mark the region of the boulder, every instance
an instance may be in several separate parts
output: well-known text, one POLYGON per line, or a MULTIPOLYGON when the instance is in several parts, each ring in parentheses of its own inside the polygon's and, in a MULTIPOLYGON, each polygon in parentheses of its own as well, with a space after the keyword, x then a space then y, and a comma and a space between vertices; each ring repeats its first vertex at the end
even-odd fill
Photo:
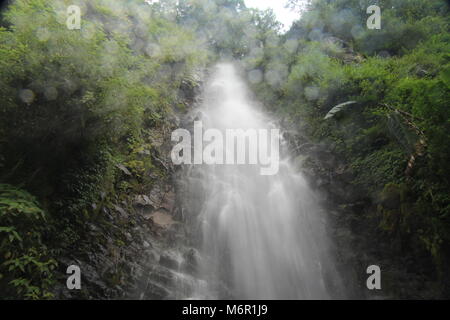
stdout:
POLYGON ((165 229, 169 229, 175 222, 170 214, 164 209, 159 209, 145 215, 145 219, 152 221, 154 225, 160 228, 165 229))
POLYGON ((169 213, 173 213, 175 206, 175 193, 172 191, 168 191, 170 192, 165 193, 161 203, 160 207, 166 209, 169 213))
POLYGON ((160 255, 159 264, 173 270, 178 271, 180 266, 180 259, 176 256, 173 254, 167 252, 160 255))

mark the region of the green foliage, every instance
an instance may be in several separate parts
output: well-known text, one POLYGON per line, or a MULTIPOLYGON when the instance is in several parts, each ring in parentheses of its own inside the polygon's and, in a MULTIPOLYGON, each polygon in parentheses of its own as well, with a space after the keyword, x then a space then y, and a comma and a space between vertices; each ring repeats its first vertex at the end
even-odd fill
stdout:
MULTIPOLYGON (((265 78, 263 83, 254 86, 259 98, 272 107, 279 115, 292 123, 315 142, 328 144, 345 164, 349 166, 354 177, 352 184, 365 192, 376 203, 388 193, 400 194, 397 208, 386 208, 379 204, 379 231, 387 239, 400 239, 407 253, 414 259, 428 255, 432 259, 443 290, 449 290, 450 283, 445 282, 444 270, 450 260, 450 222, 449 218, 450 160, 450 93, 449 89, 450 75, 449 67, 450 37, 448 20, 449 8, 445 1, 395 0, 372 1, 348 0, 313 0, 307 5, 308 9, 281 40, 277 54, 265 55, 259 65, 289 65, 288 72, 276 86, 265 78), (382 30, 366 29, 366 8, 373 4, 380 5, 382 12, 382 30), (350 105, 351 112, 341 112, 342 101, 356 101, 357 105, 350 105), (412 169, 406 170, 408 164, 412 169)), ((291 0, 290 7, 299 8, 300 1, 291 0)))
MULTIPOLYGON (((62 253, 83 238, 86 222, 101 219, 102 209, 124 200, 133 193, 144 193, 154 180, 165 176, 158 155, 158 141, 166 135, 175 109, 184 109, 190 93, 186 91, 195 87, 197 71, 217 59, 238 59, 259 99, 273 112, 289 120, 314 141, 329 143, 354 173, 354 184, 376 199, 390 193, 399 195, 399 206, 386 208, 384 199, 379 205, 380 231, 391 237, 398 231, 411 246, 415 245, 431 255, 441 275, 449 256, 450 212, 448 191, 450 187, 450 111, 448 107, 450 80, 450 45, 447 4, 442 0, 377 0, 382 10, 382 30, 366 29, 368 0, 308 0, 307 10, 286 34, 282 34, 273 12, 246 9, 243 0, 164 0, 150 5, 140 0, 118 1, 74 1, 82 8, 82 30, 66 29, 66 9, 73 1, 16 0, 4 11, 0 36, 0 181, 8 183, 0 185, 0 255, 6 259, 0 266, 1 296, 8 298, 50 298, 51 276, 55 263, 49 252, 62 253), (416 155, 411 177, 404 173, 411 155, 416 155), (45 211, 29 193, 10 185, 20 186, 37 196, 45 211), (351 106, 342 101, 356 101, 351 106), (423 153, 416 150, 425 145, 423 153)), ((299 9, 304 1, 290 0, 290 6, 299 9)))
POLYGON ((1 298, 6 299, 14 298, 43 299, 54 297, 49 288, 53 285, 52 272, 56 266, 56 261, 50 257, 48 249, 42 242, 42 237, 46 227, 47 220, 44 212, 38 205, 35 198, 25 191, 0 183, 0 255, 3 261, 0 265, 0 272, 1 298))
POLYGON ((47 191, 50 195, 58 187, 51 177, 60 177, 68 170, 90 162, 95 155, 92 151, 99 144, 115 145, 129 135, 139 135, 145 117, 158 118, 169 115, 176 98, 173 94, 179 87, 183 78, 190 74, 194 68, 205 62, 206 56, 191 32, 178 26, 143 2, 131 1, 129 5, 119 4, 111 7, 102 1, 93 1, 83 6, 83 27, 81 31, 67 29, 65 25, 65 0, 51 2, 39 1, 18 1, 9 7, 4 17, 11 25, 10 30, 0 29, 2 61, 0 65, 1 83, 0 99, 8 103, 1 108, 0 127, 4 133, 4 143, 0 145, 1 154, 8 154, 5 166, 10 168, 19 165, 13 173, 8 172, 5 178, 12 183, 25 180, 25 176, 30 176, 46 186, 37 190, 47 191), (133 30, 137 28, 141 31, 137 37, 133 30), (135 28, 122 28, 133 24, 135 28), (151 34, 150 42, 145 36, 151 34), (45 156, 52 153, 51 159, 45 156))
POLYGON ((102 219, 102 208, 112 206, 112 201, 125 201, 129 191, 146 190, 150 181, 149 174, 154 168, 150 154, 140 154, 144 150, 151 150, 146 129, 166 127, 175 107, 183 99, 181 90, 182 84, 208 62, 209 54, 195 30, 173 19, 172 8, 137 0, 109 2, 100 0, 90 1, 68 1, 16 0, 2 12, 0 35, 0 181, 22 187, 36 195, 48 214, 44 215, 34 198, 14 187, 2 187, 1 246, 0 257, 8 254, 0 269, 2 298, 50 298, 51 275, 56 263, 50 256, 49 251, 63 256, 71 248, 85 238, 86 223, 102 219), (67 5, 78 4, 82 12, 82 30, 70 30, 66 27, 67 5), (118 163, 125 164, 132 173, 131 177, 123 176, 117 168, 118 163), (125 184, 133 187, 122 189, 118 186, 125 184))
POLYGON ((334 117, 336 113, 338 113, 346 109, 346 106, 356 103, 355 101, 348 101, 337 105, 330 110, 326 115, 324 118, 326 120, 334 117))

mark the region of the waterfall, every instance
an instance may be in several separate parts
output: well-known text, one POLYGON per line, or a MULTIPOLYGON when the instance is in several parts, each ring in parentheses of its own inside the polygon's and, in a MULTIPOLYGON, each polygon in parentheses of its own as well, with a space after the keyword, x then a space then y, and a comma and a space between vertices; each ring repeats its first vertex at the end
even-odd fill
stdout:
MULTIPOLYGON (((309 187, 305 179, 291 163, 288 152, 283 149, 276 174, 261 175, 262 164, 198 164, 188 167, 187 188, 191 206, 188 211, 194 212, 201 257, 200 272, 208 285, 196 297, 209 298, 252 299, 329 299, 340 295, 338 285, 340 281, 329 253, 329 244, 326 234, 326 220, 314 193, 309 187)), ((227 129, 254 130, 259 133, 262 129, 268 132, 276 128, 276 123, 250 98, 245 84, 232 64, 218 64, 205 87, 203 101, 195 111, 195 120, 202 120, 203 130, 216 129, 224 134, 227 129)), ((276 162, 274 144, 262 142, 257 145, 276 162)), ((224 141, 224 160, 227 153, 236 154, 237 149, 229 150, 230 145, 224 141)), ((246 150, 246 159, 250 159, 250 150, 246 150)), ((263 140, 264 136, 258 136, 259 140, 263 140)))

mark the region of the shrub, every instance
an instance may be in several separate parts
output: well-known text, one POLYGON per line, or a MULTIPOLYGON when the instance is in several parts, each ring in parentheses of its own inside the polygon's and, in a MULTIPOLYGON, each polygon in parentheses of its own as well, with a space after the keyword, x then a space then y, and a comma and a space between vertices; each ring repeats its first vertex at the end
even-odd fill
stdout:
POLYGON ((42 237, 46 222, 45 212, 39 206, 34 197, 25 191, 6 184, 0 184, 0 256, 2 260, 0 267, 0 285, 2 289, 0 296, 3 299, 17 298, 42 299, 53 297, 50 288, 53 282, 51 272, 56 266, 56 261, 50 257, 49 251, 42 241, 42 237))

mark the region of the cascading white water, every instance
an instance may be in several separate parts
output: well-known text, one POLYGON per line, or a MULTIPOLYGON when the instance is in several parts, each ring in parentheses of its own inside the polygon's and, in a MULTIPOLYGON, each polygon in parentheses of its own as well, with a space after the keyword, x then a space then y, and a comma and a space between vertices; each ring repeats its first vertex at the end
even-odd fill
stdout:
MULTIPOLYGON (((201 252, 202 258, 201 271, 208 284, 207 293, 203 292, 202 298, 265 299, 330 299, 329 285, 336 287, 338 277, 329 258, 323 216, 313 193, 300 173, 295 171, 287 156, 281 156, 278 174, 272 175, 260 175, 260 165, 198 165, 191 167, 189 182, 189 191, 192 198, 198 200, 199 220, 203 243, 201 252)), ((275 124, 249 99, 245 84, 238 76, 234 66, 230 64, 220 64, 206 86, 204 96, 204 101, 197 111, 205 129, 214 128, 224 132, 228 129, 271 129, 275 124)))

